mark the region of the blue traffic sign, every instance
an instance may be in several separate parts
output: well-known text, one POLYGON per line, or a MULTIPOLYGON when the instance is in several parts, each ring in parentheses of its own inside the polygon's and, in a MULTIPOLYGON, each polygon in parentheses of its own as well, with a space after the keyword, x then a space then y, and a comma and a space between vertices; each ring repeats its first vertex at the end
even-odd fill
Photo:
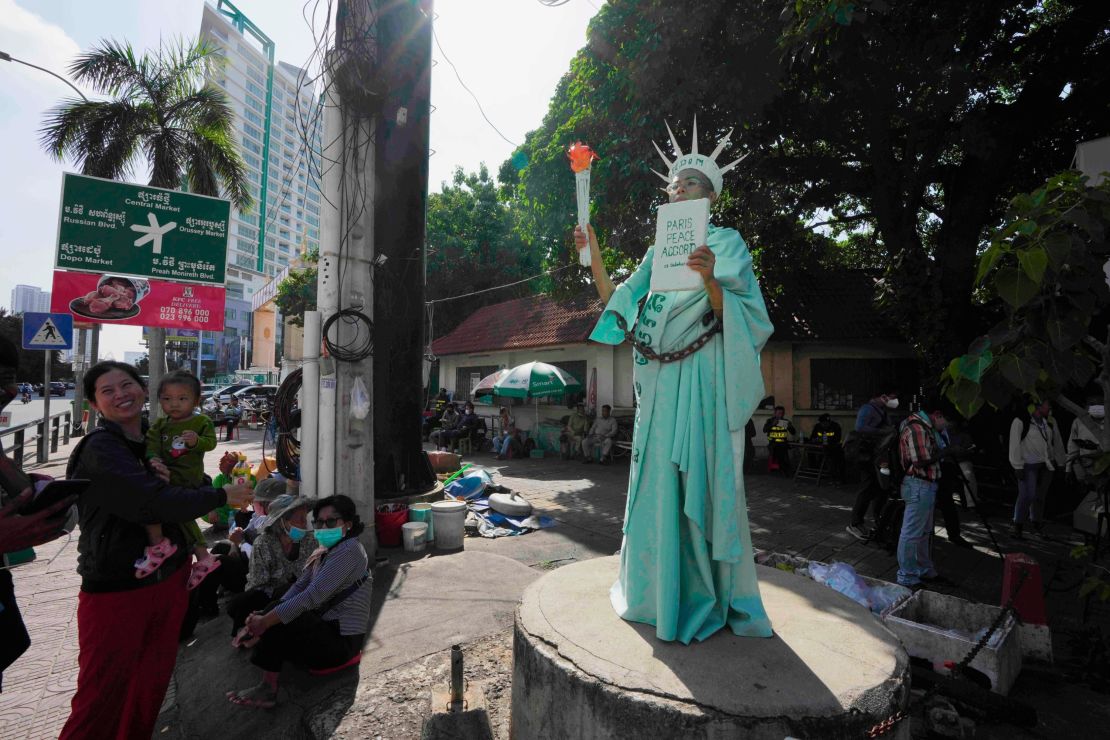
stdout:
POLYGON ((73 318, 71 314, 65 313, 35 313, 29 312, 23 314, 23 330, 22 343, 23 349, 36 350, 69 350, 73 348, 73 318))

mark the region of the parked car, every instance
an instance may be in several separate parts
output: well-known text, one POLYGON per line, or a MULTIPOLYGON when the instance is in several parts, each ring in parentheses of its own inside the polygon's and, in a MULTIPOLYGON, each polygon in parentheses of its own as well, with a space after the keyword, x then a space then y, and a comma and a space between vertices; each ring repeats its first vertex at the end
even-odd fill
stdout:
POLYGON ((251 387, 253 383, 234 383, 236 384, 225 385, 215 389, 210 394, 206 396, 202 393, 204 400, 202 404, 202 409, 207 411, 215 408, 217 399, 221 404, 230 401, 231 395, 245 388, 251 387))
MULTIPOLYGON (((50 382, 50 394, 53 396, 65 396, 67 391, 65 382, 55 381, 50 382)), ((40 387, 38 392, 40 397, 45 397, 45 394, 42 388, 40 387)))
POLYGON ((242 389, 232 394, 240 399, 240 401, 254 402, 258 400, 265 399, 267 403, 272 403, 278 390, 278 385, 255 385, 242 389))
POLYGON ((75 383, 73 382, 66 382, 65 384, 67 389, 71 390, 75 389, 75 383))

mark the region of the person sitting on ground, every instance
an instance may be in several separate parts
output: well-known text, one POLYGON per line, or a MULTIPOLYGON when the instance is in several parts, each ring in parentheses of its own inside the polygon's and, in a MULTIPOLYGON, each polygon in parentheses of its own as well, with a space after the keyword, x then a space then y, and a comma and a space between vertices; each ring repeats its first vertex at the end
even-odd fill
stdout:
POLYGON ((517 439, 517 430, 515 424, 515 418, 510 415, 507 407, 501 406, 499 410, 501 433, 493 442, 497 459, 506 459, 510 457, 515 448, 519 447, 519 442, 517 439))
MULTIPOLYGON (((290 494, 282 493, 265 507, 266 514, 257 529, 250 552, 249 568, 243 591, 229 599, 226 610, 232 621, 231 635, 236 638, 243 629, 246 619, 252 612, 261 611, 284 594, 301 575, 317 544, 314 534, 308 529, 307 512, 313 502, 290 494)), ((233 644, 238 648, 242 640, 237 639, 233 644)))
MULTIPOLYGON (((212 552, 222 566, 211 576, 203 581, 197 589, 199 604, 198 610, 200 616, 213 617, 218 615, 218 592, 221 587, 225 593, 240 594, 245 591, 254 542, 261 532, 261 526, 266 520, 270 505, 276 498, 285 493, 286 481, 274 478, 266 478, 254 488, 251 517, 245 527, 231 526, 227 539, 216 543, 212 548, 212 552)), ((242 620, 250 612, 244 610, 242 620)))
POLYGON ((583 403, 577 403, 573 412, 569 417, 560 436, 560 449, 564 460, 572 459, 581 447, 582 440, 586 435, 590 425, 589 417, 585 414, 585 407, 583 403))
POLYGON ((790 472, 790 460, 789 441, 796 435, 796 431, 790 419, 786 417, 784 406, 774 406, 773 415, 764 423, 763 432, 768 437, 769 470, 776 469, 789 478, 790 472))
POLYGON ((226 436, 224 441, 229 442, 233 440, 233 433, 235 428, 239 425, 242 415, 239 397, 232 395, 228 406, 224 407, 221 411, 223 418, 216 426, 226 427, 226 436))
POLYGON ((464 412, 459 418, 457 426, 450 432, 446 436, 451 452, 458 453, 458 441, 463 438, 470 437, 477 432, 483 422, 477 415, 473 403, 467 402, 464 406, 464 412))
POLYGON ((271 609, 250 614, 245 623, 251 637, 244 642, 254 645, 251 661, 263 671, 262 682, 248 689, 228 692, 228 699, 234 704, 259 708, 273 708, 277 699, 280 671, 286 662, 312 669, 325 669, 343 665, 360 653, 370 616, 372 583, 367 553, 357 538, 364 528, 352 500, 343 494, 320 499, 313 509, 315 536, 321 547, 310 558, 310 562, 296 582, 271 609))
POLYGON ((608 465, 608 457, 618 430, 617 420, 611 416, 611 406, 605 403, 602 407, 602 415, 595 420, 588 433, 582 442, 581 447, 585 463, 592 463, 596 449, 600 447, 600 462, 608 465))
POLYGON ((435 445, 437 450, 443 449, 449 442, 449 434, 455 430, 459 423, 460 417, 455 404, 449 403, 445 409, 439 421, 439 427, 430 431, 430 441, 435 445))

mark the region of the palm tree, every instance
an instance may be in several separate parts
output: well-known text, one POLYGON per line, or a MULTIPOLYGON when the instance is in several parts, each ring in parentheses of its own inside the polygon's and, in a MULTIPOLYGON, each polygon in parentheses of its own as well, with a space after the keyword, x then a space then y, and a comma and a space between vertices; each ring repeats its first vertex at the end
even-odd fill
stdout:
MULTIPOLYGON (((68 70, 73 78, 109 98, 92 101, 69 99, 48 112, 41 134, 42 147, 57 160, 69 159, 80 165, 84 174, 116 180, 128 179, 141 159, 150 170, 150 186, 175 189, 186 182, 190 191, 204 195, 228 197, 237 208, 246 209, 252 204, 244 164, 233 142, 233 112, 223 91, 205 81, 211 71, 224 60, 218 48, 202 40, 163 45, 156 55, 137 56, 129 44, 107 39, 75 60, 68 70)), ((151 413, 157 415, 156 389, 165 368, 165 330, 150 331, 151 413)))

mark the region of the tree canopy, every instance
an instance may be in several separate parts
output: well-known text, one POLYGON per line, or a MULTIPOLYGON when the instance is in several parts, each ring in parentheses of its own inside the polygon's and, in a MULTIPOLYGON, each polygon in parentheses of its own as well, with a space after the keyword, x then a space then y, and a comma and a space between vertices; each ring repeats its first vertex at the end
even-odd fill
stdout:
POLYGON ((433 304, 433 335, 437 337, 445 335, 476 309, 533 292, 542 284, 536 281, 441 303, 445 299, 503 286, 537 274, 542 270, 543 254, 522 240, 518 214, 509 209, 484 163, 476 173, 466 173, 460 168, 456 169, 451 183, 444 185, 442 192, 429 195, 427 212, 426 299, 433 304))
POLYGON ((925 357, 939 367, 976 333, 975 264, 991 230, 1001 222, 1008 200, 1068 166, 1077 142, 1105 134, 1105 103, 1110 87, 1110 4, 1084 0, 989 0, 977 3, 937 0, 792 1, 722 0, 694 5, 676 0, 610 0, 590 24, 589 39, 558 86, 545 119, 498 173, 521 216, 523 238, 553 266, 569 263, 575 191, 563 151, 577 139, 589 143, 601 156, 593 178, 594 218, 610 268, 626 266, 642 254, 654 230, 653 204, 662 202, 652 141, 666 142, 665 118, 685 150, 696 113, 703 151, 733 128, 732 146, 721 159, 752 153, 729 177, 716 209, 717 222, 737 226, 751 245, 765 280, 777 270, 842 265, 882 268, 882 303, 925 357))

